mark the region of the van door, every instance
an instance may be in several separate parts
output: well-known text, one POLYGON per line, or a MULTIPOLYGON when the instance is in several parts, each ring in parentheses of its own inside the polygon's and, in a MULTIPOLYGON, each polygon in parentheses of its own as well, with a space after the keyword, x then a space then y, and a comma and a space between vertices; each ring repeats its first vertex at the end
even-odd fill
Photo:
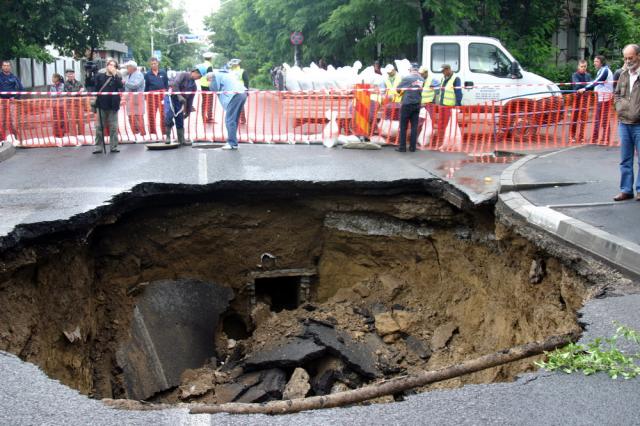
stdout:
POLYGON ((518 85, 519 81, 511 75, 512 62, 502 49, 494 44, 475 42, 468 45, 468 71, 467 78, 461 83, 466 87, 474 87, 474 90, 464 89, 463 104, 480 104, 519 96, 521 91, 518 85))

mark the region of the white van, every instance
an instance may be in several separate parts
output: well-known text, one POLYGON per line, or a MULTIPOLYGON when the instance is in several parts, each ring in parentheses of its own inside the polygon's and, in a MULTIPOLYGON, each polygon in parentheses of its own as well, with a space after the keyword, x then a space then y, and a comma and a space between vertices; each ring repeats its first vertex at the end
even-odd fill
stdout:
POLYGON ((533 99, 538 99, 560 93, 558 86, 544 77, 523 70, 515 59, 502 45, 499 40, 489 37, 460 35, 462 36, 425 36, 423 40, 422 64, 429 69, 429 80, 436 79, 442 82, 441 64, 450 64, 454 73, 460 78, 463 88, 463 105, 472 105, 495 101, 505 101, 519 97, 533 99))

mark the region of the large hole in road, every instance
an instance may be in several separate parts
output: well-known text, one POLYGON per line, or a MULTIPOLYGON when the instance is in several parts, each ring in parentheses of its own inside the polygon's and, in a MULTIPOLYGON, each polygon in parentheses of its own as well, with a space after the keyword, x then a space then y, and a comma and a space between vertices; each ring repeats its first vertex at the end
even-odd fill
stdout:
MULTIPOLYGON (((26 242, 3 253, 0 280, 0 347, 40 366, 51 377, 96 398, 126 398, 152 401, 257 402, 308 395, 319 395, 357 387, 382 378, 442 367, 482 354, 556 334, 579 330, 576 313, 587 293, 587 284, 568 267, 536 246, 504 229, 498 233, 491 209, 461 210, 422 190, 350 190, 326 187, 291 192, 276 188, 237 191, 215 190, 199 198, 171 198, 143 207, 121 206, 121 213, 99 224, 26 242)), ((444 386, 503 381, 533 367, 530 359, 447 381, 444 386)))

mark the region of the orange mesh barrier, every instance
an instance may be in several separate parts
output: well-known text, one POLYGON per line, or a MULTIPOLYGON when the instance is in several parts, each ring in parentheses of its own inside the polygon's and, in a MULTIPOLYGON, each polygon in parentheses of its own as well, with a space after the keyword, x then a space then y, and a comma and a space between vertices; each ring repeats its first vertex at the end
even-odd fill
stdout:
MULTIPOLYGON (((512 150, 559 147, 585 143, 605 145, 618 145, 616 116, 611 95, 587 92, 582 94, 544 95, 534 99, 524 98, 488 102, 474 106, 451 107, 428 104, 423 106, 420 113, 418 145, 420 149, 482 153, 498 150, 512 150)), ((238 139, 246 143, 318 143, 354 134, 382 144, 398 144, 400 104, 391 102, 382 89, 365 86, 352 90, 317 90, 301 92, 250 91, 239 121, 238 139)), ((91 96, 61 94, 45 96, 39 93, 39 97, 24 96, 20 99, 0 99, 0 140, 11 140, 16 146, 35 147, 87 145, 94 143, 97 116, 90 108, 91 96)), ((118 115, 118 137, 122 143, 141 143, 162 140, 165 136, 165 92, 121 93, 122 102, 118 115)), ((188 141, 205 142, 222 142, 226 141, 225 113, 215 92, 196 92, 193 101, 193 110, 184 112, 185 137, 188 141)), ((171 121, 171 138, 176 138, 175 127, 171 121)))

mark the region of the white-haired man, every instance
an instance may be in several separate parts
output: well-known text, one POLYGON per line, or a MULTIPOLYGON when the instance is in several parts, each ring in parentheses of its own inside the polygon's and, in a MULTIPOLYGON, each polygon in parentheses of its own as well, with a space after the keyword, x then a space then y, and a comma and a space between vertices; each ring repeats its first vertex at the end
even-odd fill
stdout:
POLYGON ((127 112, 131 129, 136 141, 142 141, 146 133, 144 124, 145 102, 144 96, 145 86, 145 79, 143 74, 138 69, 138 64, 134 61, 128 61, 126 64, 127 74, 127 78, 124 85, 125 87, 127 107, 127 112))

